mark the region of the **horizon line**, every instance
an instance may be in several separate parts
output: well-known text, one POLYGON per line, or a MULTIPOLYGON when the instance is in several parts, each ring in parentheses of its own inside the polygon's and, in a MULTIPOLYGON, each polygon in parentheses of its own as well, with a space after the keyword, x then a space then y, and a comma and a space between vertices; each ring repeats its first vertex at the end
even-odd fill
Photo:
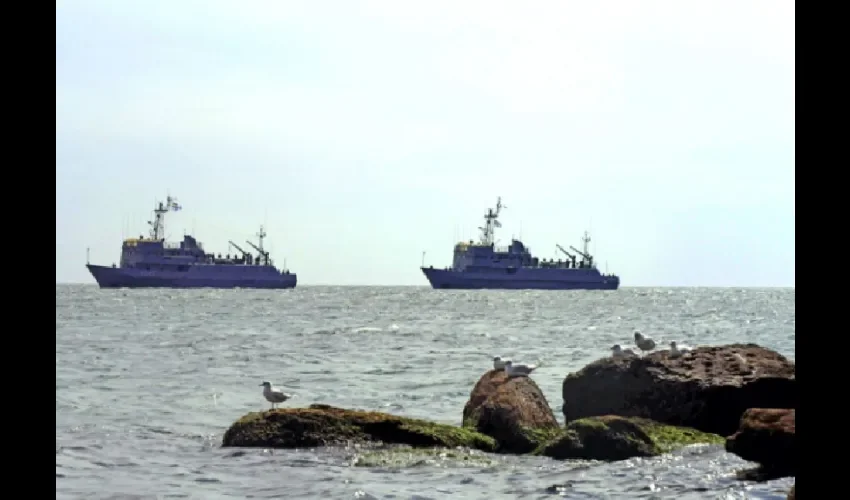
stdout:
MULTIPOLYGON (((731 288, 750 289, 782 289, 795 288, 795 285, 630 285, 628 286, 620 286, 619 289, 647 288, 708 288, 727 289, 731 288)), ((296 288, 311 287, 382 287, 431 288, 428 284, 419 285, 405 284, 342 284, 314 283, 306 284, 298 283, 296 288)), ((55 285, 63 285, 98 286, 97 283, 77 282, 56 282, 55 285)), ((234 288, 224 288, 206 287, 202 289, 218 289, 225 290, 234 288)), ((511 291, 534 291, 534 289, 514 289, 511 291)), ((173 289, 186 289, 184 288, 154 287, 152 288, 173 289)), ((119 289, 135 289, 137 288, 123 287, 119 289)), ((253 288, 240 288, 243 290, 250 290, 253 288)), ((563 291, 582 291, 580 290, 560 290, 563 291)), ((552 290, 540 290, 543 291, 554 291, 552 290)), ((500 289, 490 289, 495 291, 500 289)))

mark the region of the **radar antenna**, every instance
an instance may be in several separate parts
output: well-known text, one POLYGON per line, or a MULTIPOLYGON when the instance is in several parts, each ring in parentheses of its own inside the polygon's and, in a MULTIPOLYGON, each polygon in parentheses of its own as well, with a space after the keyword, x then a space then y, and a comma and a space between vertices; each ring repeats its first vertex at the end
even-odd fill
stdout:
POLYGON ((502 208, 508 208, 501 204, 501 197, 498 196, 495 211, 489 208, 484 217, 486 222, 484 227, 480 227, 477 229, 481 230, 481 239, 480 241, 482 245, 492 245, 494 241, 494 229, 502 227, 498 219, 502 208))
POLYGON ((154 220, 147 223, 151 226, 150 235, 150 239, 158 241, 164 239, 165 225, 165 214, 169 211, 179 211, 183 207, 177 203, 177 198, 168 195, 165 203, 159 201, 154 210, 154 220))

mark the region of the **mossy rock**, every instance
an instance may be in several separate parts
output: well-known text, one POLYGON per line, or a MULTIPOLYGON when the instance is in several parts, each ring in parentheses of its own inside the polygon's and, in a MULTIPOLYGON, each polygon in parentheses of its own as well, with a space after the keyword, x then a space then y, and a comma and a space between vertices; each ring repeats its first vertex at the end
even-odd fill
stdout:
POLYGON ((629 419, 641 427, 649 436, 655 444, 659 454, 668 452, 681 447, 697 444, 710 444, 719 445, 725 443, 725 438, 720 435, 704 432, 688 427, 663 424, 649 419, 634 417, 629 419))
MULTIPOLYGON (((517 448, 504 446, 504 443, 497 443, 497 453, 522 454, 529 453, 542 446, 555 440, 564 434, 564 430, 560 427, 527 427, 517 424, 509 427, 514 433, 514 437, 513 441, 522 443, 522 447, 517 448)), ((471 419, 463 421, 462 427, 476 432, 476 422, 471 419)))
POLYGON ((530 443, 531 449, 530 451, 538 450, 542 447, 559 439, 564 436, 565 430, 560 427, 549 427, 535 428, 521 427, 519 432, 528 443, 530 443))
POLYGON ((314 404, 307 408, 288 408, 249 413, 233 424, 224 434, 223 447, 302 448, 351 443, 368 443, 405 444, 415 447, 465 447, 486 451, 495 451, 497 446, 494 439, 469 429, 382 413, 338 408, 326 405, 314 404))
POLYGON ((534 453, 558 459, 584 459, 610 461, 623 460, 635 457, 655 456, 683 446, 700 443, 719 444, 723 442, 723 437, 705 433, 693 429, 663 424, 651 420, 634 417, 623 417, 610 415, 584 418, 570 422, 559 434, 540 446, 534 453))
POLYGON ((464 407, 462 420, 463 426, 492 437, 496 440, 502 453, 523 454, 530 453, 557 431, 560 427, 542 391, 530 377, 508 377, 503 370, 490 370, 483 375, 473 388, 468 401, 464 407))
POLYGON ((480 451, 467 448, 459 448, 451 449, 439 447, 435 448, 416 448, 406 445, 393 445, 372 449, 356 455, 351 464, 358 467, 405 468, 422 466, 445 467, 473 467, 480 468, 492 466, 497 462, 495 455, 484 454, 480 451))

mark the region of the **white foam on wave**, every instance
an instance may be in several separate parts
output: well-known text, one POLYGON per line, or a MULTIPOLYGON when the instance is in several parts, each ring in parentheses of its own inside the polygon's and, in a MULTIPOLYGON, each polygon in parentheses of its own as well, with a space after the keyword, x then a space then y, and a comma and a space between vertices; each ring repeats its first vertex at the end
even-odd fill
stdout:
POLYGON ((377 332, 379 332, 383 331, 383 329, 379 327, 357 327, 352 330, 353 333, 377 332))

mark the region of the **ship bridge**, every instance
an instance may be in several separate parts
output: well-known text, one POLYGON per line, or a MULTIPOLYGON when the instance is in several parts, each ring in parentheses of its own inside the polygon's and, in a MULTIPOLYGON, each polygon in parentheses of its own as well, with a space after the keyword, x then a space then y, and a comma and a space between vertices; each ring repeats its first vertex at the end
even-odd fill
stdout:
POLYGON ((474 268, 515 268, 534 265, 536 261, 521 241, 513 239, 511 245, 499 247, 492 243, 488 244, 469 242, 460 242, 455 247, 453 263, 453 270, 464 270, 474 268))

